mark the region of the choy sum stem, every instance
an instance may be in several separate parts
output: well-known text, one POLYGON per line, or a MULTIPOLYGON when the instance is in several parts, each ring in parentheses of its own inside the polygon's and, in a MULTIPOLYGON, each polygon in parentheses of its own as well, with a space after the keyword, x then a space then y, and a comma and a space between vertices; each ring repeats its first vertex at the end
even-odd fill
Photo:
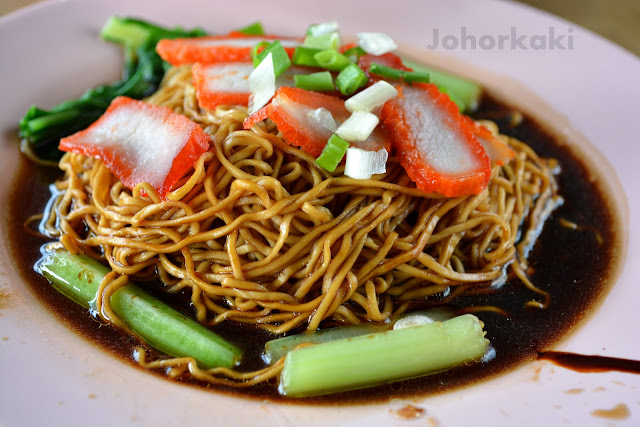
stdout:
POLYGON ((383 332, 392 329, 397 321, 408 317, 417 316, 426 316, 435 321, 443 321, 455 317, 456 313, 452 307, 446 306, 441 306, 422 311, 399 315, 392 318, 390 322, 386 323, 363 323, 354 325, 340 326, 319 331, 290 335, 272 340, 268 341, 265 345, 264 354, 264 359, 269 363, 274 363, 284 356, 290 351, 301 345, 312 344, 319 344, 336 340, 379 332, 383 332))
POLYGON ((458 365, 480 360, 487 350, 489 343, 485 338, 481 323, 477 317, 467 314, 442 322, 436 322, 379 333, 368 334, 295 349, 287 354, 281 376, 280 393, 292 397, 303 397, 326 394, 368 387, 427 375, 447 370, 458 365))
MULTIPOLYGON (((127 284, 112 295, 110 300, 111 308, 127 326, 153 347, 175 357, 193 357, 199 365, 206 368, 221 367, 229 368, 237 365, 241 356, 241 351, 223 338, 149 294, 135 284, 127 284)), ((53 285, 59 291, 77 303, 87 308, 92 308, 101 282, 110 269, 95 260, 83 255, 73 255, 63 249, 45 254, 38 264, 38 269, 53 285)))

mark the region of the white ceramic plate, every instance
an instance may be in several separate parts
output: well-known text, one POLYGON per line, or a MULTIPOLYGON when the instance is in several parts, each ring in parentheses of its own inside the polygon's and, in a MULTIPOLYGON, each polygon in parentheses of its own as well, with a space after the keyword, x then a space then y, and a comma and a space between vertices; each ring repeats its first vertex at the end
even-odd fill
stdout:
MULTIPOLYGON (((9 183, 19 156, 14 135, 17 121, 32 102, 48 108, 99 83, 113 81, 119 76, 121 56, 118 48, 100 41, 96 33, 110 15, 140 16, 166 25, 201 26, 220 33, 260 18, 272 33, 300 34, 309 23, 338 19, 344 34, 375 30, 383 31, 432 62, 478 79, 552 127, 592 160, 599 172, 595 175, 615 191, 614 202, 620 209, 622 233, 628 234, 627 261, 606 301, 556 349, 568 351, 640 359, 640 310, 636 307, 640 299, 640 238, 639 141, 640 60, 622 49, 567 22, 513 3, 478 1, 358 1, 288 2, 283 0, 230 2, 183 0, 176 2, 117 0, 103 1, 49 1, 0 18, 0 175, 0 206, 6 206, 9 183), (473 50, 469 37, 463 47, 464 31, 478 43, 473 50), (562 37, 550 45, 549 30, 562 37), (429 49, 437 37, 440 49, 429 49)), ((309 407, 258 402, 218 395, 175 384, 134 369, 100 350, 64 327, 34 299, 21 282, 3 243, 0 247, 0 420, 1 425, 247 425, 258 422, 262 425, 478 425, 640 425, 640 376, 620 373, 581 374, 541 362, 534 362, 493 380, 411 403, 427 410, 425 415, 412 421, 396 419, 393 412, 407 402, 343 407, 309 407)), ((3 233, 6 237, 6 218, 3 212, 3 233)))

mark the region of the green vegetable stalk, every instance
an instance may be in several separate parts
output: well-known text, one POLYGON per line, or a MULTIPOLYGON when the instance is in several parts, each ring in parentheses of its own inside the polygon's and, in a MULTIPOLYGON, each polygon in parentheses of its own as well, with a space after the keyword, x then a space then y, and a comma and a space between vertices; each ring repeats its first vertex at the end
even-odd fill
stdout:
MULTIPOLYGON (((112 310, 127 326, 153 347, 175 357, 193 357, 198 364, 206 368, 221 367, 230 368, 238 364, 241 354, 240 350, 202 325, 185 316, 161 301, 153 297, 134 284, 128 284, 112 294, 110 301, 112 310)), ((39 272, 50 280, 56 289, 77 303, 87 308, 93 308, 100 283, 110 269, 92 258, 82 255, 73 255, 63 249, 45 254, 38 264, 39 272)))
POLYGON ((299 348, 288 353, 285 359, 279 389, 282 394, 292 397, 302 397, 326 394, 363 388, 427 375, 447 370, 455 366, 481 360, 490 343, 485 339, 482 324, 475 316, 467 314, 442 322, 436 322, 379 333, 358 336, 299 348))
POLYGON ((434 321, 444 321, 455 317, 456 312, 452 307, 446 306, 432 308, 427 310, 403 314, 393 317, 389 323, 364 323, 353 325, 343 326, 312 332, 290 335, 272 340, 268 341, 265 345, 264 354, 264 359, 269 363, 274 363, 298 346, 306 344, 317 344, 379 332, 383 332, 392 329, 397 321, 408 318, 422 317, 425 316, 434 321))
POLYGON ((111 17, 100 33, 103 39, 121 44, 125 50, 125 61, 122 79, 112 84, 99 86, 85 92, 80 98, 66 101, 48 110, 32 105, 20 121, 19 126, 20 137, 26 140, 33 154, 43 160, 58 160, 62 154, 58 149, 59 138, 67 136, 87 127, 101 116, 114 98, 118 96, 126 96, 136 99, 140 99, 150 95, 156 91, 164 75, 166 68, 165 64, 155 51, 156 43, 162 38, 192 37, 206 35, 202 29, 196 29, 188 31, 180 28, 168 29, 138 19, 111 17))

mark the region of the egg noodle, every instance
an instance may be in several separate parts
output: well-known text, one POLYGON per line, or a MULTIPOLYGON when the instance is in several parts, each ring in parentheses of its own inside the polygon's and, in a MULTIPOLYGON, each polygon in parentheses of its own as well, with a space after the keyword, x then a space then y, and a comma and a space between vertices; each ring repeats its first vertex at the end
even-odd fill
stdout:
MULTIPOLYGON (((550 297, 526 279, 527 254, 550 211, 561 203, 555 179, 558 164, 552 159, 542 159, 524 142, 502 135, 498 136, 517 153, 508 165, 494 167, 488 187, 479 195, 451 198, 424 193, 415 187, 396 158, 391 155, 385 173, 364 181, 344 177, 342 165, 332 174, 317 166, 313 157, 283 141, 273 123, 263 121, 247 131, 241 126, 248 113, 246 107, 226 106, 210 111, 199 108, 189 66, 170 69, 160 89, 146 101, 188 116, 212 136, 210 150, 201 157, 163 202, 148 184, 139 184, 133 191, 125 187, 98 159, 66 152, 59 165, 65 176, 56 182, 54 198, 43 220, 43 232, 59 238, 66 248, 107 262, 113 271, 101 283, 97 307, 102 318, 120 328, 127 329, 109 307, 109 296, 129 281, 153 283, 166 294, 187 293, 199 323, 210 326, 223 322, 254 324, 275 334, 316 329, 330 325, 383 322, 410 309, 413 301, 426 299, 436 305, 449 303, 461 295, 479 287, 500 286, 513 273, 539 297, 526 304, 544 308, 550 297)), ((219 368, 211 370, 200 369, 192 358, 149 360, 144 349, 137 349, 137 360, 144 367, 168 369, 169 376, 190 375, 200 380, 246 387, 278 376, 283 360, 261 371, 249 372, 219 368)), ((483 122, 494 134, 499 130, 493 122, 483 122)), ((478 307, 466 310, 503 310, 498 307, 478 307)))

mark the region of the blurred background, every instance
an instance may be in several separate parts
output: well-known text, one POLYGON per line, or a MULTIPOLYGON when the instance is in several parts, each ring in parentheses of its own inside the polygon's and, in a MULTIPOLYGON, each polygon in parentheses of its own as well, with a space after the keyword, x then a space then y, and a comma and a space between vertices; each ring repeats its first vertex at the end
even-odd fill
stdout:
MULTIPOLYGON (((640 57, 640 0, 517 0, 518 2, 526 4, 566 19, 592 31, 612 41, 640 57)), ((4 15, 17 9, 42 0, 0 0, 0 15, 4 15)))
POLYGON ((518 0, 520 2, 548 12, 573 22, 598 34, 608 39, 630 51, 640 57, 640 0, 518 0))

